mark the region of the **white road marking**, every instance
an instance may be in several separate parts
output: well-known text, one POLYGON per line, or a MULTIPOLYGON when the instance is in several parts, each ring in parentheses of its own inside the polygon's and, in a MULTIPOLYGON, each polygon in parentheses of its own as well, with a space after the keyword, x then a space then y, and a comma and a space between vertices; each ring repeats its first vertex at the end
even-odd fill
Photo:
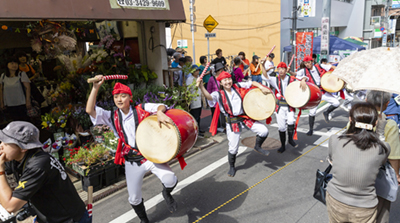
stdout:
MULTIPOLYGON (((313 135, 317 135, 324 136, 328 134, 328 133, 320 131, 315 131, 314 129, 313 134, 313 135)), ((310 130, 307 129, 298 127, 297 130, 297 132, 306 133, 310 130)), ((267 125, 273 127, 277 127, 278 129, 278 125, 279 124, 275 123, 273 124, 267 125)))
MULTIPOLYGON (((330 128, 328 132, 324 135, 319 138, 319 139, 314 142, 314 145, 318 145, 319 144, 328 138, 332 135, 335 134, 340 135, 344 132, 347 130, 345 129, 333 127, 331 128, 330 128)), ((328 148, 328 144, 329 142, 328 140, 321 144, 320 146, 328 148)))
MULTIPOLYGON (((199 171, 187 178, 182 181, 180 181, 174 190, 171 194, 174 194, 196 181, 228 162, 228 160, 226 156, 224 156, 224 157, 220 159, 199 171)), ((132 210, 131 210, 113 220, 109 222, 112 223, 125 223, 137 217, 136 213, 132 210)), ((160 202, 164 202, 164 198, 163 198, 161 193, 157 195, 145 202, 145 206, 147 210, 148 210, 155 206, 160 202)), ((244 152, 248 147, 243 146, 239 146, 238 155, 244 152)))

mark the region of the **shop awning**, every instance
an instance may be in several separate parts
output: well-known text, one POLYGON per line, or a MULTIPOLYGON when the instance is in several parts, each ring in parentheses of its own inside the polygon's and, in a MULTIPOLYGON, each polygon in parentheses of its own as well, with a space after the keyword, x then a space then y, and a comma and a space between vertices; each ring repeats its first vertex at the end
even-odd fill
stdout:
POLYGON ((120 5, 135 4, 136 0, 49 0, 0 0, 0 20, 31 20, 40 20, 44 19, 69 21, 88 20, 129 20, 133 21, 144 20, 167 21, 173 22, 186 21, 182 0, 158 0, 140 1, 143 2, 157 2, 164 6, 149 8, 143 6, 139 8, 130 6, 126 7, 120 5))

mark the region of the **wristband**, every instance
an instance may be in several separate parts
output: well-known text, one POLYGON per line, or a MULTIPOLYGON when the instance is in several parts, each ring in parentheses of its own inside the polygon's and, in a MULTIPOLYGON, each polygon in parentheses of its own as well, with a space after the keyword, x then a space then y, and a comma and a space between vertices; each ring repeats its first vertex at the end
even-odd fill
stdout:
POLYGON ((0 176, 3 175, 5 175, 5 171, 0 171, 0 176))

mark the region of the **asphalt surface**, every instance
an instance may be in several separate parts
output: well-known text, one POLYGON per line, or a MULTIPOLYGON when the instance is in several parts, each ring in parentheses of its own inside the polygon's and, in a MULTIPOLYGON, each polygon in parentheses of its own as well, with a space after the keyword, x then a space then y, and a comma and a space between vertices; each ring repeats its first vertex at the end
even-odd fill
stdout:
MULTIPOLYGON (((344 127, 348 120, 348 113, 340 108, 333 112, 333 118, 329 124, 325 123, 321 112, 317 114, 315 124, 316 133, 312 136, 306 136, 305 132, 308 127, 308 117, 302 117, 299 123, 298 148, 293 148, 287 144, 286 151, 282 154, 277 153, 275 148, 267 158, 249 148, 242 146, 236 161, 237 172, 234 178, 227 176, 228 167, 227 158, 228 143, 226 138, 221 142, 186 158, 188 166, 182 171, 177 163, 171 166, 179 180, 178 186, 175 190, 174 198, 178 203, 178 211, 171 214, 168 209, 161 195, 162 186, 158 178, 152 175, 144 179, 142 190, 148 216, 151 222, 182 223, 197 221, 203 223, 208 222, 229 223, 250 222, 315 223, 328 222, 326 207, 312 197, 315 181, 315 174, 317 169, 325 169, 328 165, 325 159, 327 155, 327 141, 318 146, 321 142, 344 127)), ((93 211, 94 222, 140 222, 128 202, 128 194, 126 188, 94 204, 93 211)), ((400 215, 397 211, 400 207, 400 200, 392 204, 391 223, 400 222, 400 215)), ((279 139, 275 118, 273 117, 272 125, 268 126, 270 138, 279 139)), ((244 131, 241 137, 243 139, 256 135, 250 131, 244 131)))

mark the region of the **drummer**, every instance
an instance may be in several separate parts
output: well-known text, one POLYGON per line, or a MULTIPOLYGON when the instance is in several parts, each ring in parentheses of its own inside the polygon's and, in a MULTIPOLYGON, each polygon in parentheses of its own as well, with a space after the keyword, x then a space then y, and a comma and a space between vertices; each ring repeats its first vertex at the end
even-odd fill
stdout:
MULTIPOLYGON (((292 75, 296 75, 297 79, 301 80, 301 87, 304 91, 307 87, 306 82, 312 83, 320 87, 322 74, 323 75, 326 71, 317 64, 313 66, 313 60, 311 56, 306 56, 303 60, 304 64, 306 67, 295 72, 288 72, 292 75)), ((328 124, 330 120, 330 113, 340 106, 339 100, 330 93, 325 91, 321 89, 322 93, 323 93, 321 102, 322 100, 330 104, 327 110, 323 112, 324 118, 328 124)), ((313 130, 316 112, 318 108, 318 105, 314 108, 309 110, 309 124, 310 130, 306 134, 309 136, 313 135, 313 130)))
MULTIPOLYGON (((354 99, 354 94, 349 92, 348 92, 346 88, 343 88, 342 90, 344 94, 345 101, 343 103, 340 107, 344 109, 344 110, 348 112, 351 108, 351 103, 354 99)), ((323 58, 322 60, 321 58, 320 64, 321 68, 325 69, 327 71, 331 71, 337 68, 336 67, 330 63, 327 62, 329 61, 325 58, 323 58)))
POLYGON ((126 180, 129 197, 129 202, 142 222, 149 222, 144 205, 141 189, 145 173, 150 171, 158 177, 162 183, 163 189, 162 194, 166 202, 170 212, 174 212, 177 208, 177 203, 170 194, 177 184, 177 178, 168 164, 156 164, 145 159, 141 154, 138 148, 135 148, 135 130, 141 121, 152 113, 157 115, 158 121, 161 129, 161 124, 165 125, 169 128, 167 124, 172 124, 173 120, 164 114, 168 107, 163 104, 149 103, 139 105, 135 107, 131 106, 132 98, 132 93, 129 87, 120 83, 116 83, 112 92, 115 104, 117 109, 110 111, 96 106, 96 96, 104 80, 102 75, 97 75, 98 82, 93 83, 93 87, 90 94, 87 102, 86 111, 89 115, 94 125, 102 124, 111 127, 115 135, 119 137, 117 151, 115 157, 115 163, 118 165, 125 163, 125 168, 126 180))
POLYGON ((241 94, 242 88, 247 89, 253 86, 257 87, 265 94, 269 93, 270 91, 262 85, 257 82, 243 82, 235 84, 232 83, 231 74, 224 71, 217 78, 221 87, 219 91, 216 91, 210 94, 204 87, 199 78, 196 85, 200 86, 202 92, 212 107, 218 103, 219 105, 216 109, 210 131, 216 124, 220 109, 225 116, 226 122, 226 132, 229 143, 228 158, 230 168, 227 175, 233 178, 236 172, 235 162, 240 140, 241 131, 243 127, 246 127, 257 134, 254 150, 259 153, 266 156, 269 155, 269 151, 264 150, 261 148, 263 143, 268 136, 268 130, 266 126, 261 123, 250 118, 244 114, 242 103, 243 97, 241 94))
MULTIPOLYGON (((289 106, 284 97, 287 86, 292 82, 296 80, 295 77, 287 75, 287 66, 285 62, 281 62, 277 65, 279 76, 270 76, 263 65, 262 67, 261 65, 263 77, 262 75, 263 80, 269 83, 275 90, 275 95, 278 101, 277 102, 276 112, 275 112, 278 125, 278 129, 281 143, 281 147, 278 151, 278 153, 282 153, 285 151, 286 137, 286 130, 288 130, 288 142, 291 146, 296 147, 298 146, 293 139, 295 128, 295 109, 289 106)), ((263 64, 263 61, 260 62, 263 64)))

